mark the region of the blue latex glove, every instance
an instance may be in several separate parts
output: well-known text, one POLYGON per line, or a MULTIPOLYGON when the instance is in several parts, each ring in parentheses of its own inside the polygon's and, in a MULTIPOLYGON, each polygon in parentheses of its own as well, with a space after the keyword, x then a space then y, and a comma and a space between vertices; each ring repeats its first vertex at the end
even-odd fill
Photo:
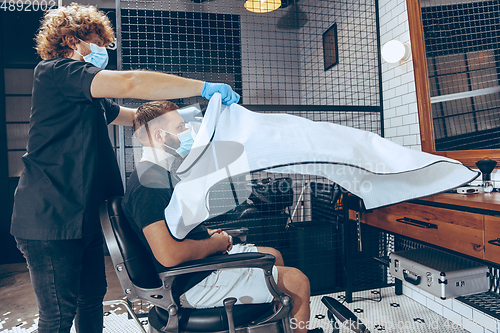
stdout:
POLYGON ((222 103, 226 105, 230 105, 239 101, 240 95, 233 91, 229 85, 221 83, 215 83, 205 82, 201 94, 201 96, 207 99, 211 99, 214 93, 220 93, 222 96, 222 103))

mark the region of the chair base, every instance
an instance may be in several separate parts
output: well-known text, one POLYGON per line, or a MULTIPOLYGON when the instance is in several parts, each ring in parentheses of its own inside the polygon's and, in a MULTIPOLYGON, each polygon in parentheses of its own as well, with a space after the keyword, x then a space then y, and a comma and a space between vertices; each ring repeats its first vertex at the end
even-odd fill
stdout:
MULTIPOLYGON (((227 313, 224 307, 196 309, 190 309, 182 308, 178 310, 176 321, 179 321, 174 327, 170 326, 166 329, 169 322, 169 313, 164 309, 156 306, 150 309, 148 316, 149 324, 155 329, 161 332, 165 331, 177 333, 177 325, 179 328, 179 332, 226 332, 228 329, 228 322, 227 313)), ((232 308, 232 316, 235 327, 242 327, 251 326, 251 323, 259 323, 274 313, 274 303, 265 303, 261 304, 253 304, 237 305, 232 308)), ((278 318, 275 322, 281 322, 278 318)))
MULTIPOLYGON (((274 322, 255 326, 238 328, 235 329, 236 333, 282 333, 283 331, 280 322, 274 322)), ((223 331, 209 332, 201 332, 179 331, 179 333, 229 333, 228 329, 223 331)), ((158 331, 149 325, 148 333, 166 333, 162 331, 158 331)))

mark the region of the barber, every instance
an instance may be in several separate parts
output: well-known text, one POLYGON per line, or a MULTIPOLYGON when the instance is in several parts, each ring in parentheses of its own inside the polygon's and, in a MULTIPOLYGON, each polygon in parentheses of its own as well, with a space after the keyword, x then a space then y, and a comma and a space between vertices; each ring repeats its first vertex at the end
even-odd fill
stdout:
POLYGON ((23 157, 24 166, 14 198, 11 232, 27 262, 33 287, 39 307, 38 333, 70 332, 74 318, 77 333, 103 332, 103 299, 106 292, 106 283, 103 250, 103 241, 98 212, 99 204, 112 195, 123 195, 123 189, 119 169, 108 134, 107 124, 131 126, 136 110, 120 106, 105 98, 131 98, 147 100, 159 100, 185 98, 200 95, 208 99, 216 92, 222 93, 224 104, 238 103, 239 97, 227 84, 211 83, 151 71, 116 71, 104 70, 108 61, 106 46, 115 41, 114 32, 106 15, 94 7, 74 4, 46 12, 36 39, 36 49, 42 60, 35 68, 34 75, 29 135, 26 153, 23 157))

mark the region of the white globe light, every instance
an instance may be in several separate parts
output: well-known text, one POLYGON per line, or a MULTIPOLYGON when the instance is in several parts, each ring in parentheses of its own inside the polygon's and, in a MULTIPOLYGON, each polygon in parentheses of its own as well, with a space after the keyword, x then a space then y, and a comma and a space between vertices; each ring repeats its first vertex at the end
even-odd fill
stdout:
POLYGON ((397 63, 400 61, 405 59, 408 55, 407 48, 402 42, 396 40, 392 40, 388 42, 382 47, 381 53, 384 60, 389 63, 397 63))

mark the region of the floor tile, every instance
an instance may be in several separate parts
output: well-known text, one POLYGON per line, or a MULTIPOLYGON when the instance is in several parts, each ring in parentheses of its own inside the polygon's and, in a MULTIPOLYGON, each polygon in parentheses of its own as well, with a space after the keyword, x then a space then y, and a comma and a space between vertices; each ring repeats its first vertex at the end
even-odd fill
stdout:
MULTIPOLYGON (((377 294, 373 294, 374 290, 354 293, 354 303, 342 303, 348 308, 355 313, 358 318, 364 323, 371 332, 397 333, 401 332, 410 333, 423 333, 434 332, 445 333, 452 332, 456 333, 469 332, 456 323, 453 323, 419 303, 411 299, 404 295, 398 296, 394 294, 394 288, 390 287, 381 289, 382 300, 378 302, 379 299, 377 294), (356 297, 366 299, 364 300, 356 301, 356 297)), ((321 296, 315 296, 311 298, 311 311, 310 328, 322 327, 326 333, 333 332, 333 326, 328 320, 326 307, 321 301, 321 296)), ((342 302, 344 298, 344 292, 326 295, 332 297, 342 302)), ((346 332, 352 332, 342 325, 338 325, 341 333, 346 332)))

